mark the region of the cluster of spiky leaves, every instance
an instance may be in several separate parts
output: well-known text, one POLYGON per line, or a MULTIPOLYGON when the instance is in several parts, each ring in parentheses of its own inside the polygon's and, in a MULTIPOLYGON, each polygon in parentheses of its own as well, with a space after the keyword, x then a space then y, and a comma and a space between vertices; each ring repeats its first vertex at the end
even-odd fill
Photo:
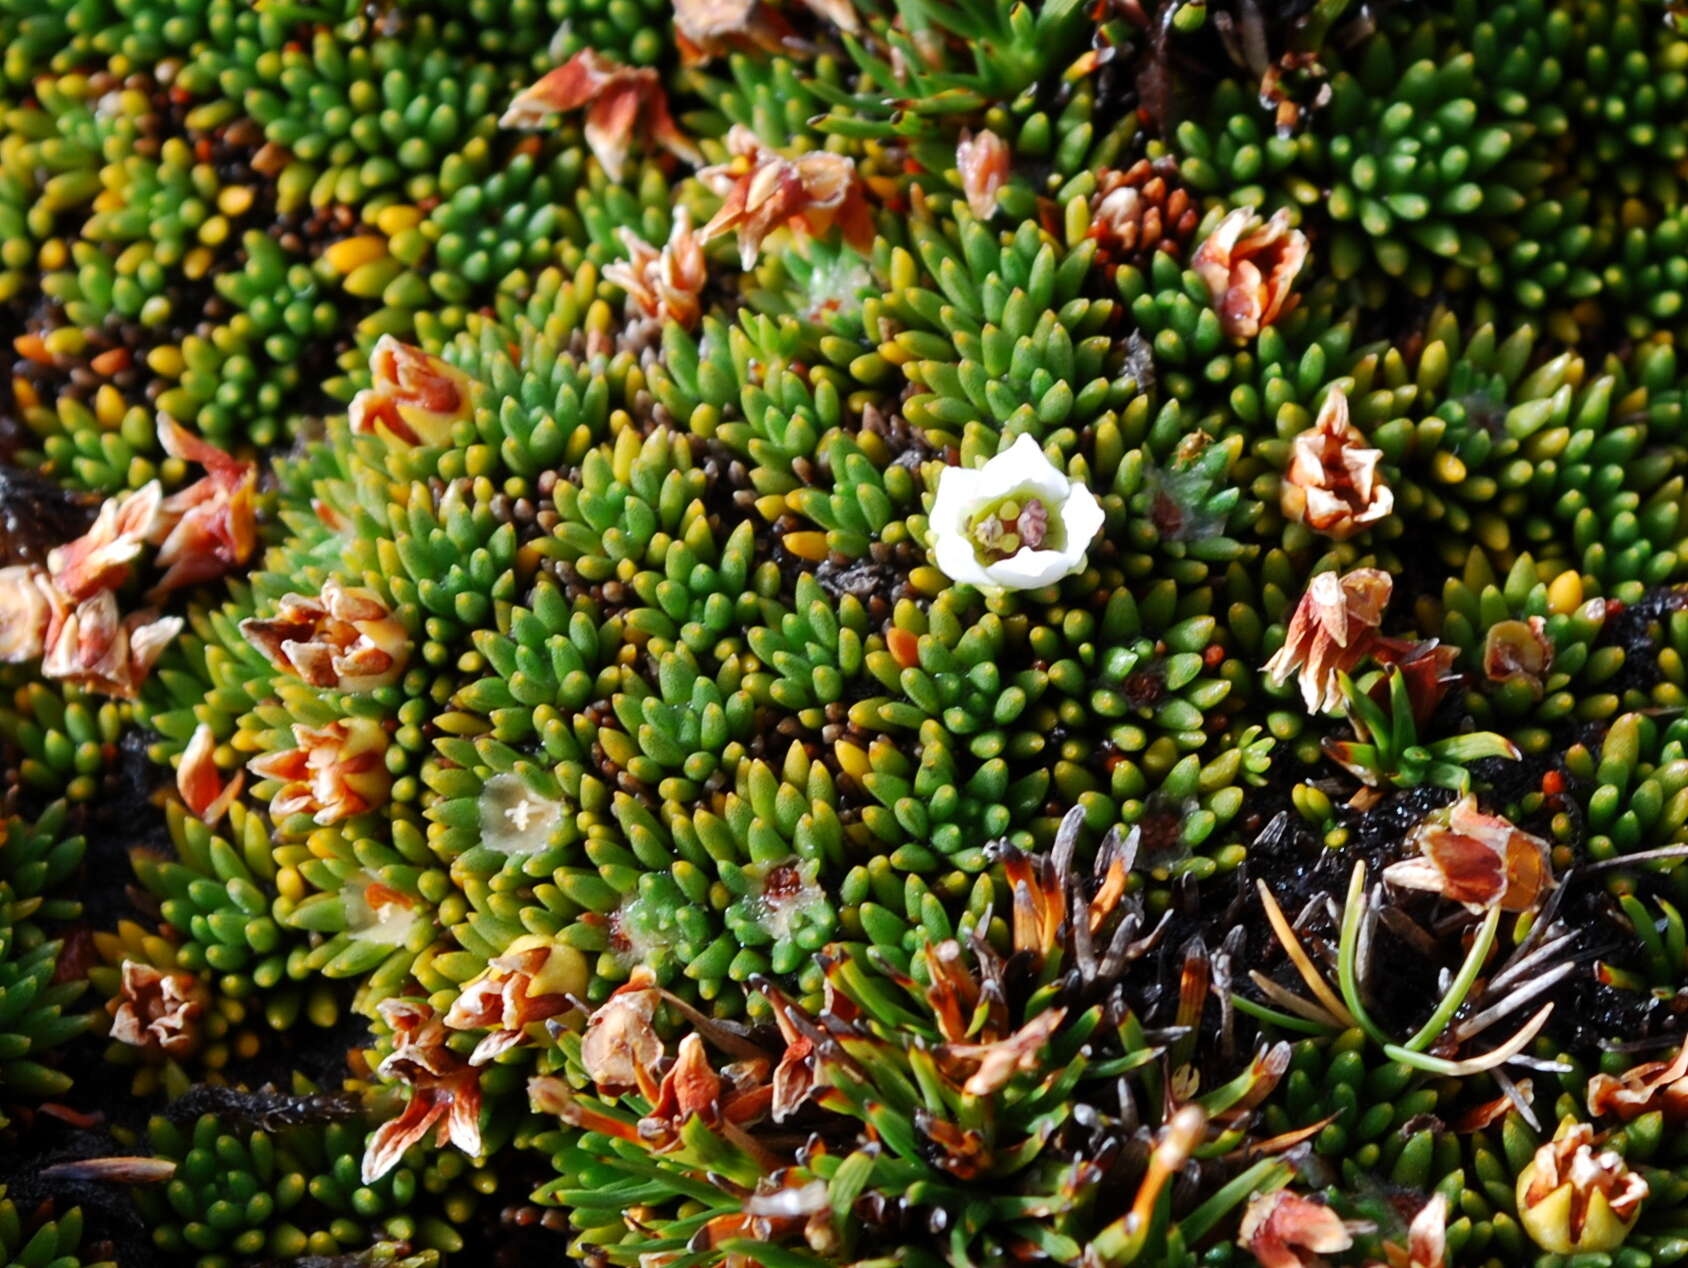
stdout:
POLYGON ((261 466, 261 553, 235 575, 166 600, 186 623, 134 700, 107 700, 18 663, 0 667, 0 1185, 0 1257, 31 1266, 86 1261, 434 1264, 507 1240, 532 1256, 634 1264, 1243 1263, 1272 1249, 1245 1231, 1273 1192, 1316 1195, 1345 1220, 1343 1262, 1403 1264, 1407 1222, 1441 1195, 1447 1264, 1558 1263, 1518 1180, 1561 1120, 1589 1121, 1650 1189, 1633 1232, 1574 1261, 1638 1267, 1682 1258, 1688 1158, 1672 1141, 1688 1095, 1619 1117, 1588 1086, 1680 1046, 1688 968, 1688 441, 1684 441, 1688 17, 1666 0, 1423 0, 1415 4, 1231 0, 779 0, 735 6, 620 0, 0 0, 0 295, 10 399, 0 421, 0 564, 37 564, 87 527, 101 498, 192 475, 158 440, 158 414, 261 466), (1023 436, 1097 500, 1104 523, 1074 574, 1018 592, 956 582, 938 567, 933 503, 945 471, 981 466, 1023 436), (689 241, 753 164, 745 136, 789 159, 851 167, 861 223, 741 225, 700 245, 686 305, 651 313, 623 288, 641 242, 689 241), (1396 882, 1465 794, 1542 843, 1553 884, 1482 911, 1396 882), (1374 656, 1352 656, 1320 710, 1271 661, 1315 578, 1369 568, 1394 580, 1374 656), (500 119, 527 85, 584 51, 651 72, 694 156, 588 109, 518 132, 500 119), (336 589, 376 608, 397 662, 365 683, 305 676, 261 632, 336 589), (1390 502, 1342 532, 1314 527, 1286 491, 1310 430, 1340 400, 1390 502), (1246 209, 1280 214, 1311 248, 1249 329, 1200 246, 1246 209), (389 335, 421 349, 456 395, 423 435, 368 422, 389 335), (246 781, 207 823, 192 783, 246 781), (285 773, 314 736, 340 746, 323 771, 285 773), (295 1067, 334 1087, 247 1093, 295 1067), (475 1020, 490 990, 517 1021, 475 1020))
MULTIPOLYGON (((54 1049, 87 1029, 88 1019, 75 1005, 87 985, 73 977, 63 981, 56 970, 63 944, 51 938, 51 931, 76 918, 80 905, 65 892, 65 882, 75 874, 83 853, 83 840, 65 835, 67 807, 55 802, 34 823, 18 817, 5 821, 4 852, 0 854, 0 1028, 0 1076, 11 1104, 52 1096, 68 1089, 71 1081, 55 1067, 54 1049)), ((5 1122, 5 1110, 0 1102, 0 1126, 5 1122)))

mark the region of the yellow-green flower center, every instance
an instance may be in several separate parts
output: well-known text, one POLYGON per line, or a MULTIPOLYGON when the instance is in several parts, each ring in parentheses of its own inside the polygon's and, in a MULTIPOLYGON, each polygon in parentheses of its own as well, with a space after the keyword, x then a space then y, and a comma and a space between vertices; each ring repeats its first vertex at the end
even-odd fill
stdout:
POLYGON ((1045 502, 1033 491, 1021 489, 990 503, 977 511, 969 521, 968 536, 981 563, 989 564, 1009 558, 1023 548, 1059 550, 1064 544, 1064 529, 1058 516, 1052 516, 1045 502))

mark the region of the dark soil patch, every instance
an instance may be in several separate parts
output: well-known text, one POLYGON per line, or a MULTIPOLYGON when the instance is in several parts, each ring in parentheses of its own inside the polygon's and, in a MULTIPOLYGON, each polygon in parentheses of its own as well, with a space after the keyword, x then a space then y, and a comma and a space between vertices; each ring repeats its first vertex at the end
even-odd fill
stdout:
MULTIPOLYGON (((79 1206, 85 1223, 80 1255, 88 1262, 110 1258, 123 1268, 163 1268, 169 1261, 153 1245, 149 1232, 123 1184, 42 1177, 41 1170, 54 1164, 131 1153, 102 1127, 78 1128, 45 1114, 36 1114, 14 1142, 0 1137, 0 1182, 29 1225, 39 1219, 61 1217, 79 1206)), ((107 1083, 121 1083, 106 1071, 107 1083)))
POLYGON ((50 550, 81 535, 93 521, 100 499, 65 488, 44 475, 0 462, 0 565, 25 563, 44 564, 50 550))

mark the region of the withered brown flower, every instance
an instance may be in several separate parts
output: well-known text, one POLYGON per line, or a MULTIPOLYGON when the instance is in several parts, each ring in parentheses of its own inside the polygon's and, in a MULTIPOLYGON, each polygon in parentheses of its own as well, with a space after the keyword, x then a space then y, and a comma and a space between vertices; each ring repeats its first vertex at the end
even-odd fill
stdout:
POLYGON ((454 424, 471 416, 473 405, 473 380, 458 368, 390 335, 382 335, 369 358, 372 386, 357 393, 348 407, 348 423, 353 433, 381 435, 391 443, 436 446, 448 443, 454 424))
MULTIPOLYGON (((1409 1224, 1405 1245, 1390 1240, 1383 1243, 1382 1248, 1388 1268, 1446 1268, 1446 1246, 1447 1200, 1437 1191, 1420 1209, 1409 1224)), ((1384 1268, 1374 1261, 1368 1268, 1384 1268)))
POLYGON ((641 965, 589 1018, 582 1046, 582 1065, 603 1093, 614 1095, 636 1090, 649 1101, 654 1101, 658 1088, 656 1070, 663 1056, 663 1046, 654 1029, 655 1012, 663 997, 653 974, 641 965))
POLYGON ((687 211, 676 207, 668 241, 660 251, 624 226, 619 232, 629 258, 604 265, 603 279, 627 292, 630 307, 658 322, 675 324, 690 330, 701 318, 700 294, 708 278, 702 243, 692 229, 687 211))
POLYGON ((1345 1221, 1330 1206, 1284 1189, 1251 1196, 1239 1227, 1238 1241, 1263 1268, 1316 1268, 1324 1263, 1323 1256, 1344 1251, 1353 1246, 1353 1234, 1360 1227, 1345 1221))
POLYGON ((1293 306, 1292 286, 1308 255, 1308 241, 1301 231, 1291 228, 1288 209, 1281 209, 1265 222, 1251 208, 1234 209, 1195 251, 1190 264, 1207 285, 1224 333, 1237 341, 1250 340, 1293 306))
POLYGON ((108 498, 101 506, 94 522, 82 536, 49 552, 48 565, 54 583, 68 601, 80 601, 102 590, 114 590, 122 586, 130 574, 132 561, 158 530, 164 498, 158 481, 150 481, 139 489, 108 498))
POLYGON ((1622 1243, 1638 1218, 1650 1186, 1641 1175, 1630 1170, 1622 1157, 1611 1149, 1596 1150, 1592 1126, 1566 1119, 1552 1140, 1542 1145, 1519 1174, 1516 1189, 1519 1218, 1529 1236, 1541 1249, 1560 1255, 1611 1251, 1622 1243))
POLYGON ((43 567, 33 564, 15 564, 0 569, 0 663, 22 663, 40 658, 45 652, 48 631, 56 615, 65 611, 66 601, 43 567))
POLYGON ((688 64, 700 64, 735 47, 747 47, 777 50, 791 34, 791 28, 781 15, 758 0, 674 0, 674 21, 678 44, 684 61, 688 64))
POLYGON ((105 1005, 112 1016, 110 1037, 119 1042, 176 1058, 186 1057, 196 1050, 200 1041, 200 1018, 209 1003, 209 993, 194 973, 163 971, 141 961, 123 960, 120 993, 105 1005))
MULTIPOLYGON (((1459 655, 1459 648, 1433 640, 1403 640, 1379 637, 1370 651, 1374 659, 1395 669, 1403 678, 1416 727, 1423 727, 1428 724, 1450 688, 1462 679, 1455 668, 1459 655)), ((1389 682, 1381 679, 1372 689, 1371 697, 1381 705, 1388 703, 1389 682)))
POLYGON ((784 995, 769 983, 758 981, 757 985, 769 1000, 779 1029, 786 1046, 772 1074, 770 1109, 775 1122, 783 1122, 792 1115, 808 1100, 816 1085, 818 1062, 816 1045, 810 1035, 794 1020, 797 1010, 784 995))
POLYGON ((1066 1012, 1064 1008, 1053 1008, 1039 1014, 1006 1036, 977 1043, 948 1043, 937 1050, 938 1064, 948 1078, 961 1081, 962 1091, 971 1096, 988 1096, 1004 1087, 1016 1073, 1036 1071, 1039 1067, 1039 1056, 1059 1029, 1066 1012))
POLYGON ((244 772, 238 771, 226 782, 220 774, 214 759, 216 744, 214 733, 208 724, 200 723, 182 754, 177 770, 177 789, 187 807, 206 824, 215 825, 240 793, 244 780, 244 772))
POLYGON ((1274 685, 1281 685, 1295 674, 1308 710, 1314 713, 1330 712, 1342 703, 1338 673, 1351 673, 1375 648, 1381 619, 1392 590, 1392 577, 1376 568, 1358 568, 1340 576, 1328 571, 1316 576, 1294 610, 1283 646, 1262 668, 1274 685))
POLYGON ((114 592, 128 580, 135 559, 147 543, 159 545, 155 562, 166 571, 148 595, 149 602, 180 586, 214 578, 249 558, 256 545, 255 464, 238 462, 166 418, 159 419, 159 437, 169 456, 204 465, 208 474, 168 499, 156 482, 106 500, 86 534, 49 552, 46 570, 24 565, 0 570, 0 611, 6 619, 0 633, 0 660, 25 661, 40 655, 42 674, 111 695, 130 699, 182 622, 179 617, 160 618, 150 609, 122 615, 114 592))
POLYGON ((280 670, 293 673, 312 686, 362 693, 396 682, 408 662, 412 642, 407 630, 375 592, 362 588, 349 588, 330 578, 316 597, 288 593, 280 600, 275 617, 264 620, 249 618, 240 623, 241 634, 280 670))
POLYGON ((1515 912, 1533 908, 1553 882, 1549 844, 1500 817, 1480 811, 1475 795, 1467 794, 1445 810, 1428 816, 1414 831, 1410 839, 1420 852, 1419 856, 1390 865, 1382 874, 1386 882, 1400 887, 1434 892, 1477 913, 1496 907, 1515 912))
POLYGON ((444 1025, 455 1030, 484 1029, 492 1032, 479 1042, 468 1059, 471 1066, 485 1065, 520 1042, 528 1025, 569 1012, 574 1006, 570 998, 585 990, 588 972, 584 957, 575 949, 536 935, 523 935, 488 963, 488 968, 467 983, 444 1017, 444 1025))
POLYGON ((1531 616, 1526 620, 1503 620, 1491 625, 1485 637, 1483 660, 1485 676, 1493 682, 1523 682, 1538 697, 1543 693, 1546 678, 1553 660, 1554 649, 1542 616, 1531 616))
POLYGON ((1008 146, 995 132, 986 129, 976 135, 964 131, 957 146, 956 162, 970 211, 981 221, 989 221, 995 213, 999 190, 1008 178, 1012 167, 1012 157, 1008 146))
POLYGON ((743 269, 753 268, 765 237, 784 226, 800 239, 819 236, 836 226, 850 246, 865 252, 872 244, 874 227, 853 160, 821 149, 790 160, 768 148, 749 129, 735 123, 727 138, 730 162, 703 169, 698 174, 703 183, 724 200, 721 208, 699 233, 705 243, 730 230, 737 232, 743 269))
POLYGON ((1180 256, 1199 225, 1199 211, 1187 189, 1177 183, 1177 164, 1170 158, 1151 160, 1143 157, 1126 170, 1109 169, 1099 173, 1090 206, 1091 222, 1087 236, 1098 242, 1099 254, 1105 265, 1123 263, 1148 264, 1156 251, 1180 256))
POLYGON ((666 93, 656 69, 626 67, 591 49, 584 49, 517 95, 500 121, 502 127, 534 128, 555 113, 586 109, 585 139, 611 181, 621 180, 631 144, 636 140, 655 142, 689 163, 702 159, 695 146, 681 132, 669 112, 666 93))
POLYGON ((771 1111, 775 1122, 782 1122, 796 1112, 809 1097, 815 1086, 816 1066, 816 1050, 813 1040, 790 1027, 782 1014, 777 1014, 786 1047, 773 1073, 771 1111))
POLYGON ((1643 1114, 1659 1110, 1666 1122, 1678 1124, 1688 1120, 1688 1045, 1684 1045, 1671 1060, 1641 1063, 1616 1076, 1600 1073, 1589 1078, 1586 1097, 1589 1113, 1596 1115, 1611 1115, 1628 1122, 1643 1114))
POLYGON ((1280 485, 1280 507, 1285 517, 1341 542, 1388 516, 1393 509, 1393 494, 1379 471, 1383 451, 1365 446, 1365 437, 1350 421, 1347 394, 1339 387, 1330 389, 1313 426, 1292 441, 1291 460, 1280 485))
POLYGON ((760 0, 674 0, 674 24, 683 36, 699 44, 721 37, 744 32, 755 15, 760 0))
MULTIPOLYGON (((760 0, 674 0, 676 42, 684 63, 695 65, 736 50, 761 50, 777 53, 785 52, 798 35, 782 13, 760 0)), ((860 20, 849 0, 801 0, 811 12, 845 32, 860 31, 860 20)))
POLYGON ((204 467, 206 475, 162 501, 150 537, 159 547, 153 563, 166 571, 147 596, 152 602, 176 589, 212 580, 249 561, 256 548, 256 463, 239 461, 167 418, 159 418, 159 439, 169 455, 204 467))
POLYGON ((447 1046, 444 1023, 427 1002, 418 999, 388 998, 378 1005, 379 1014, 393 1030, 393 1048, 377 1067, 380 1075, 409 1085, 413 1092, 402 1114, 378 1127, 367 1143, 362 1165, 362 1181, 368 1185, 398 1165, 407 1149, 425 1139, 432 1129, 437 1146, 449 1141, 471 1158, 481 1152, 482 1140, 479 1122, 482 1098, 478 1072, 447 1046))
MULTIPOLYGON (((816 1090, 819 1056, 815 1040, 819 1033, 815 1022, 773 983, 757 974, 750 982, 769 1002, 782 1038, 786 1046, 772 1074, 770 1107, 775 1122, 782 1122, 796 1112, 816 1090)), ((834 1023, 847 1025, 859 1015, 858 1007, 846 996, 838 992, 830 974, 824 982, 822 1012, 834 1023)))
POLYGON ((122 617, 113 591, 100 590, 76 605, 54 613, 46 634, 41 670, 45 677, 60 679, 100 693, 121 698, 132 698, 169 641, 182 629, 181 617, 158 617, 155 611, 145 610, 122 617))
POLYGON ((387 732, 377 720, 365 717, 349 717, 318 727, 292 723, 295 748, 260 755, 249 762, 247 768, 261 779, 281 782, 271 801, 271 815, 278 819, 298 813, 311 813, 318 824, 328 825, 366 811, 385 801, 391 782, 385 763, 387 732))
POLYGON ((563 1080, 545 1077, 529 1080, 530 1101, 539 1112, 555 1114, 568 1124, 635 1142, 658 1153, 678 1146, 685 1123, 699 1118, 736 1145, 758 1154, 766 1153, 741 1129, 767 1116, 772 1103, 768 1058, 761 1050, 653 986, 638 981, 627 984, 592 1015, 581 1058, 600 1095, 609 1098, 635 1091, 648 1102, 649 1110, 635 1125, 610 1114, 591 1101, 579 1099, 563 1080), (663 998, 672 1003, 698 1027, 686 1034, 660 1080, 654 1077, 664 1051, 650 1024, 650 1010, 663 998), (709 1059, 705 1046, 705 1031, 745 1057, 717 1070, 709 1059))
POLYGON ((649 1113, 636 1125, 638 1137, 659 1152, 680 1145, 684 1126, 695 1117, 719 1131, 723 1136, 751 1152, 766 1156, 764 1151, 741 1129, 767 1117, 773 1096, 767 1080, 769 1063, 764 1055, 725 1064, 718 1073, 708 1058, 703 1035, 695 1030, 683 1036, 674 1059, 661 1080, 649 1113))
POLYGON ((714 1122, 719 1114, 723 1082, 710 1063, 702 1037, 693 1031, 682 1038, 674 1061, 662 1079, 649 1117, 666 1123, 679 1125, 695 1115, 707 1122, 714 1122))

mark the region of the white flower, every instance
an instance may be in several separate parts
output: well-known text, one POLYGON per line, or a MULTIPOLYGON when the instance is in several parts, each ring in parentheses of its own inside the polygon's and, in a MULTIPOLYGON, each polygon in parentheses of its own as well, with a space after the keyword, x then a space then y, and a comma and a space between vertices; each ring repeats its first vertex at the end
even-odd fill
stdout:
POLYGON ((1081 570, 1088 547, 1105 520, 1103 510, 1087 486, 1072 481, 1046 458, 1036 440, 1024 433, 1009 448, 976 470, 954 467, 944 469, 928 520, 938 568, 956 582, 1006 590, 1039 589, 1081 570))
POLYGON ((479 811, 482 842, 494 850, 511 855, 529 854, 541 849, 548 843, 553 829, 561 817, 562 805, 534 794, 518 775, 506 773, 493 776, 484 784, 479 803, 479 811))
POLYGON ((343 882, 340 893, 346 915, 346 931, 353 940, 380 946, 404 946, 423 918, 411 897, 383 883, 368 870, 360 870, 343 882))

